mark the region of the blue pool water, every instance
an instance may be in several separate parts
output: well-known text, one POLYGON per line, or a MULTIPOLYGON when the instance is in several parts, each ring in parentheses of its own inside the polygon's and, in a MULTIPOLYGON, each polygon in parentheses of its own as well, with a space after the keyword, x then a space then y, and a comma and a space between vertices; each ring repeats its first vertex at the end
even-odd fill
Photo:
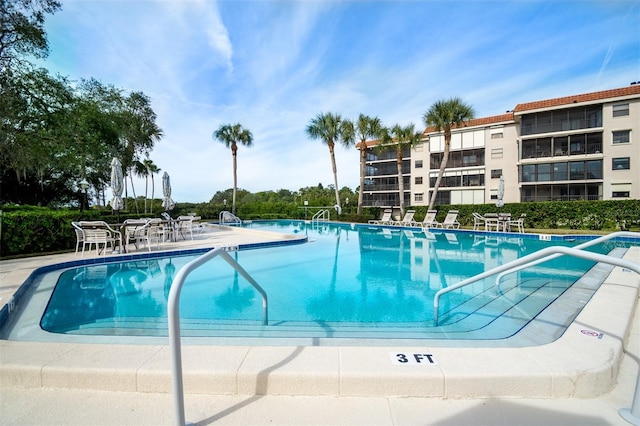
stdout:
MULTIPOLYGON (((531 323, 544 318, 546 310, 557 300, 579 289, 579 302, 555 311, 552 318, 560 328, 551 335, 556 339, 584 305, 597 286, 580 281, 594 263, 573 258, 563 257, 506 277, 499 288, 491 278, 445 295, 440 301, 440 322, 433 323, 433 299, 436 291, 479 273, 551 245, 577 245, 574 241, 552 242, 510 234, 437 231, 427 233, 417 230, 342 224, 312 224, 301 221, 252 222, 244 226, 257 229, 306 235, 308 243, 239 251, 230 253, 267 293, 269 302, 269 325, 262 324, 262 299, 250 284, 218 257, 189 276, 182 290, 180 309, 183 334, 189 336, 258 337, 409 338, 480 340, 509 338, 531 323)), ((70 334, 163 336, 167 334, 167 297, 175 273, 196 256, 169 256, 150 259, 79 267, 61 273, 40 324, 45 331, 70 334)), ((592 250, 607 253, 622 243, 605 243, 592 250)))

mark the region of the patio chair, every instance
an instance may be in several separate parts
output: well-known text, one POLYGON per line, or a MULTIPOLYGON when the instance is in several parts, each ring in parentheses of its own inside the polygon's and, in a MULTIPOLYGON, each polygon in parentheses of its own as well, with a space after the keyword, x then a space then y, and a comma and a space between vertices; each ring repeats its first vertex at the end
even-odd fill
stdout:
POLYGON ((499 217, 497 213, 488 213, 483 216, 485 221, 485 230, 488 231, 498 231, 499 229, 499 217))
POLYGON ((483 229, 486 230, 486 221, 484 217, 478 213, 476 212, 472 212, 474 220, 473 230, 479 230, 483 229))
POLYGON ((437 212, 437 210, 428 210, 423 220, 420 224, 424 230, 424 228, 431 228, 436 227, 437 222, 436 218, 437 212))
POLYGON ((78 227, 82 230, 83 236, 83 242, 82 257, 84 257, 85 248, 88 246, 89 252, 94 244, 96 248, 96 254, 100 254, 102 245, 102 253, 106 256, 107 247, 111 246, 113 252, 115 249, 115 242, 122 244, 122 236, 120 232, 113 229, 104 221, 78 221, 78 227))
POLYGON ((400 226, 413 226, 417 225, 417 223, 414 218, 415 212, 415 210, 407 210, 407 211, 402 219, 398 221, 391 221, 390 223, 391 225, 400 226))
POLYGON ((387 225, 391 223, 393 219, 392 218, 392 209, 385 209, 379 220, 369 220, 368 222, 369 224, 382 225, 387 225))
POLYGON ((460 211, 456 210, 450 210, 442 223, 440 223, 436 222, 436 226, 442 228, 453 228, 457 229, 460 227, 460 223, 457 221, 457 217, 460 211))
POLYGON ((526 218, 526 214, 524 213, 522 214, 521 214, 519 218, 515 220, 509 220, 507 225, 509 226, 509 231, 514 226, 516 227, 519 233, 524 233, 524 219, 526 218))
POLYGON ((162 212, 161 215, 164 221, 161 226, 161 229, 163 238, 163 242, 169 240, 176 240, 175 230, 176 224, 176 220, 171 217, 167 212, 162 212))
POLYGON ((81 227, 80 227, 78 222, 71 222, 72 226, 74 229, 76 236, 76 244, 75 255, 77 256, 79 250, 80 244, 82 244, 84 250, 84 232, 81 227))
POLYGON ((142 243, 147 246, 148 251, 151 251, 151 244, 154 240, 156 243, 156 247, 159 248, 160 239, 163 234, 161 230, 161 219, 157 218, 153 219, 146 219, 144 225, 135 229, 132 236, 136 243, 136 248, 138 243, 142 243))
POLYGON ((195 230, 198 232, 202 231, 202 226, 200 222, 201 217, 199 216, 183 215, 185 216, 179 216, 176 220, 176 231, 177 235, 181 235, 185 239, 186 239, 187 232, 193 241, 193 231, 195 230))

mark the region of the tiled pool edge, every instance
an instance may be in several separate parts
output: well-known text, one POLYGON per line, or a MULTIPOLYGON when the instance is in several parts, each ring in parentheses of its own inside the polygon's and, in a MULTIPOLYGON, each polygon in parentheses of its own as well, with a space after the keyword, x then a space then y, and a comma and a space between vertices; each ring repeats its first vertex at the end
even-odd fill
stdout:
MULTIPOLYGON (((169 254, 177 256, 203 254, 217 247, 213 246, 211 247, 184 249, 166 250, 151 252, 142 252, 131 254, 120 254, 107 257, 98 257, 65 261, 39 267, 33 270, 24 282, 17 289, 5 304, 0 307, 0 330, 11 319, 11 315, 17 306, 21 303, 23 298, 27 294, 37 277, 48 272, 67 269, 79 266, 102 264, 136 260, 151 259, 165 256, 169 254)), ((272 241, 253 243, 240 244, 232 247, 227 245, 223 245, 218 247, 230 247, 231 250, 248 250, 289 245, 302 244, 308 241, 307 237, 287 236, 283 235, 283 237, 272 241)))
MULTIPOLYGON (((615 386, 619 367, 637 307, 640 277, 616 267, 601 288, 560 339, 550 344, 529 348, 317 347, 184 346, 185 393, 206 394, 260 394, 363 396, 406 396, 451 398, 494 397, 498 396, 548 398, 571 397, 587 398, 603 394, 615 386), (438 365, 392 365, 390 357, 394 352, 431 354, 438 365)), ((65 344, 1 341, 0 377, 2 386, 68 388, 144 392, 170 392, 171 382, 168 345, 125 345, 65 344)), ((624 257, 640 263, 640 247, 633 247, 624 257)))

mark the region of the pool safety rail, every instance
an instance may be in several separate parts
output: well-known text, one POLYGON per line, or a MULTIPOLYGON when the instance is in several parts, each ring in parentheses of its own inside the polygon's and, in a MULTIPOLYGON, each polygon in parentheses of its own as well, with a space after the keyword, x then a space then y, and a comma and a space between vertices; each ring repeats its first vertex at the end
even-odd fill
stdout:
MULTIPOLYGON (((498 273, 496 283, 499 287, 500 280, 504 275, 521 270, 558 257, 564 255, 569 255, 600 263, 605 263, 624 268, 640 274, 640 264, 622 259, 582 250, 585 248, 618 237, 629 237, 640 238, 640 233, 620 231, 595 239, 572 248, 559 246, 555 246, 543 249, 460 282, 437 292, 434 298, 434 323, 438 326, 439 314, 439 300, 442 295, 498 273)), ((623 419, 631 424, 640 424, 640 374, 638 374, 634 397, 631 408, 623 408, 619 410, 619 414, 623 419)))
POLYGON ((315 213, 311 219, 312 223, 314 222, 329 221, 330 219, 330 211, 327 209, 322 209, 315 213))
MULTIPOLYGON (((627 237, 640 239, 640 233, 625 231, 620 231, 602 236, 573 247, 575 249, 582 249, 596 245, 616 238, 627 237)), ((545 258, 542 258, 510 269, 500 273, 497 275, 495 283, 498 288, 498 291, 501 293, 500 285, 501 281, 504 276, 551 260, 558 258, 563 255, 558 253, 545 258)))
POLYGON ((640 239, 640 233, 623 231, 612 233, 572 248, 557 246, 549 247, 484 272, 440 290, 434 295, 433 312, 435 325, 438 325, 439 317, 439 301, 442 295, 450 292, 496 274, 500 274, 496 280, 497 285, 505 274, 527 268, 556 258, 562 255, 569 255, 593 261, 611 264, 632 270, 640 274, 640 265, 632 262, 609 256, 583 251, 582 249, 599 243, 619 237, 632 237, 640 239))
POLYGON ((222 225, 238 225, 242 224, 242 220, 238 217, 232 213, 228 211, 221 211, 219 215, 219 224, 222 225))
POLYGON ((268 307, 267 294, 259 285, 227 252, 225 247, 219 247, 208 252, 188 263, 181 268, 173 279, 168 298, 168 329, 171 357, 172 379, 172 389, 175 410, 174 415, 175 425, 185 426, 184 399, 181 346, 181 337, 179 313, 179 301, 182 287, 189 274, 204 264, 218 256, 224 260, 249 282, 261 295, 263 300, 263 324, 268 326, 268 307))

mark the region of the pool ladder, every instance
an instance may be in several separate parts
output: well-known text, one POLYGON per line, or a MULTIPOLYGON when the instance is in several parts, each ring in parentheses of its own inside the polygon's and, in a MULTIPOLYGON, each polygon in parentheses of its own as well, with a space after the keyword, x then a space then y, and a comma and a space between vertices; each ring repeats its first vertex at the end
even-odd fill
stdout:
POLYGON ((168 328, 171 356, 172 382, 172 390, 174 401, 174 420, 176 425, 185 426, 184 397, 181 352, 181 337, 179 313, 179 301, 182 287, 189 274, 210 260, 219 256, 224 260, 241 275, 261 294, 263 301, 263 324, 268 326, 268 307, 267 294, 259 285, 227 252, 227 247, 219 247, 208 252, 188 263, 180 269, 174 278, 170 289, 167 303, 168 307, 168 328))
POLYGON ((330 211, 327 209, 322 209, 315 213, 311 219, 312 223, 325 222, 330 220, 330 211))
MULTIPOLYGON (((438 291, 434 298, 434 323, 438 326, 439 314, 439 300, 442 295, 498 273, 495 284, 499 287, 502 276, 554 259, 563 255, 568 255, 596 262, 605 263, 624 268, 640 274, 640 264, 622 259, 586 251, 582 249, 619 237, 625 237, 640 238, 640 233, 624 231, 619 231, 595 239, 571 248, 560 246, 549 247, 489 270, 451 286, 438 291)), ((640 424, 640 374, 638 374, 637 381, 631 408, 624 408, 619 410, 619 414, 623 419, 631 424, 640 424)))
POLYGON ((219 225, 223 225, 227 224, 232 225, 238 225, 242 224, 242 220, 238 217, 232 213, 228 211, 221 211, 219 215, 219 222, 218 220, 219 225))
POLYGON ((640 239, 640 233, 624 231, 619 231, 595 239, 579 245, 573 248, 558 246, 549 247, 494 268, 464 280, 446 288, 440 290, 434 295, 433 312, 435 325, 438 325, 439 315, 439 300, 441 296, 445 294, 471 284, 488 277, 498 274, 496 284, 498 287, 503 276, 556 258, 563 255, 569 255, 597 262, 606 263, 626 268, 634 271, 640 274, 640 265, 635 263, 610 256, 602 255, 596 253, 583 251, 582 249, 613 239, 620 237, 630 237, 640 239))

